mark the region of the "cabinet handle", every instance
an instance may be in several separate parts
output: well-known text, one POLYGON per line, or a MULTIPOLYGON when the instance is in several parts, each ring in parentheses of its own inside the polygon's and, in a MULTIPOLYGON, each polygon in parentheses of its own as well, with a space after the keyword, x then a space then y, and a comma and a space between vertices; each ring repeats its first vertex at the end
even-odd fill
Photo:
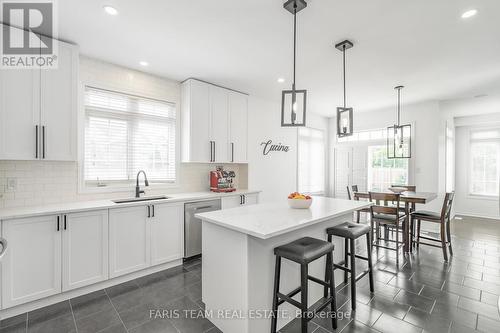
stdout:
POLYGON ((234 143, 231 143, 231 162, 234 162, 234 143))
POLYGON ((45 126, 42 126, 42 159, 45 159, 45 147, 46 143, 45 136, 45 126))
POLYGON ((67 215, 64 215, 64 230, 68 229, 67 228, 67 215))
POLYGON ((147 217, 150 218, 151 216, 151 209, 149 205, 147 205, 148 215, 147 217))
POLYGON ((240 195, 240 205, 244 204, 243 203, 243 197, 244 196, 240 195))
POLYGON ((214 162, 214 141, 210 141, 210 162, 214 162))
POLYGON ((156 206, 152 205, 152 217, 155 217, 155 207, 156 206))
POLYGON ((57 216, 57 231, 60 231, 60 216, 57 216))
POLYGON ((38 159, 38 154, 39 144, 38 139, 39 141, 39 126, 37 125, 35 125, 35 158, 38 159))
POLYGON ((246 199, 245 195, 242 195, 243 199, 243 204, 246 204, 246 199))
POLYGON ((214 140, 213 145, 214 148, 213 149, 213 162, 217 161, 216 160, 216 143, 214 140))

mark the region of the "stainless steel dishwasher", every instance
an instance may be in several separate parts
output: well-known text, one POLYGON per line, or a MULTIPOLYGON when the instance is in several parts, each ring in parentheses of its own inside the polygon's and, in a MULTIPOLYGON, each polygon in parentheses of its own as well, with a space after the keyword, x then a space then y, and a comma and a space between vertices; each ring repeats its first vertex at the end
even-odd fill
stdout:
POLYGON ((186 259, 201 254, 202 244, 202 221, 194 216, 194 215, 199 213, 213 211, 221 209, 221 202, 219 198, 218 200, 203 201, 188 203, 185 204, 185 222, 184 232, 185 236, 184 249, 184 258, 186 259))

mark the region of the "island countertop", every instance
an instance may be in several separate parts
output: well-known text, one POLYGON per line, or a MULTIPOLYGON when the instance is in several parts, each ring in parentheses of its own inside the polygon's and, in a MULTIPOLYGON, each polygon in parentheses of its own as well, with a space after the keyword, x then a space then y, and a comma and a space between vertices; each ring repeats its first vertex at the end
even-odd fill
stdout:
POLYGON ((196 214, 195 216, 206 222, 215 224, 236 231, 262 239, 268 239, 292 231, 299 229, 318 223, 364 208, 371 206, 369 202, 320 197, 313 197, 313 201, 310 209, 293 209, 289 207, 287 201, 251 205, 230 209, 196 214))

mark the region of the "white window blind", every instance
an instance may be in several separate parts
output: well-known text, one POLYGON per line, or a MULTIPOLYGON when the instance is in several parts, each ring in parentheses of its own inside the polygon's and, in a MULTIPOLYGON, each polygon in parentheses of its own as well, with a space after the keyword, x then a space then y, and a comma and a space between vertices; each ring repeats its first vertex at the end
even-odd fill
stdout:
POLYGON ((87 186, 99 186, 133 182, 139 169, 145 170, 151 182, 174 183, 176 179, 176 112, 175 105, 171 103, 89 87, 85 87, 85 101, 84 180, 87 186))
POLYGON ((494 196, 499 196, 500 160, 500 129, 480 129, 471 131, 470 136, 470 180, 469 185, 471 194, 475 195, 494 196))
POLYGON ((298 186, 299 192, 322 195, 325 191, 325 163, 326 159, 325 154, 325 140, 326 140, 324 131, 310 128, 299 128, 298 175, 298 186))

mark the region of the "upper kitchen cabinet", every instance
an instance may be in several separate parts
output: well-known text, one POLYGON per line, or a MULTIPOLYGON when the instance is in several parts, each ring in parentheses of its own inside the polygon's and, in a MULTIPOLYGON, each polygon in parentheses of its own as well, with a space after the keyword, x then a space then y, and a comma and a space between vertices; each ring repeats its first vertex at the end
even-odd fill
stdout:
POLYGON ((247 131, 248 96, 244 94, 193 79, 189 79, 182 83, 182 113, 181 117, 182 125, 182 158, 184 162, 247 163, 247 131))
POLYGON ((76 160, 76 139, 78 71, 78 49, 74 46, 61 42, 55 44, 58 49, 58 67, 53 69, 0 69, 0 160, 51 160, 72 161, 76 160))

